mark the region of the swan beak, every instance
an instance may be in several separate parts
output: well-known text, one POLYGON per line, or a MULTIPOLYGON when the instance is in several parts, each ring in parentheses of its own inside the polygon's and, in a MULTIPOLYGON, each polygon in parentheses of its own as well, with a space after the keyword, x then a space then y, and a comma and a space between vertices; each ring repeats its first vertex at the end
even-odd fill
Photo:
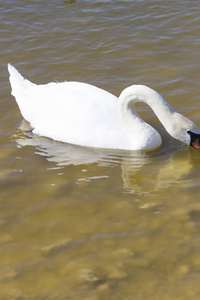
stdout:
POLYGON ((195 149, 200 149, 200 142, 198 137, 192 144, 191 142, 192 147, 197 148, 195 149))
POLYGON ((187 132, 190 134, 191 139, 190 146, 194 147, 192 148, 199 149, 200 151, 200 134, 196 134, 190 131, 187 132))

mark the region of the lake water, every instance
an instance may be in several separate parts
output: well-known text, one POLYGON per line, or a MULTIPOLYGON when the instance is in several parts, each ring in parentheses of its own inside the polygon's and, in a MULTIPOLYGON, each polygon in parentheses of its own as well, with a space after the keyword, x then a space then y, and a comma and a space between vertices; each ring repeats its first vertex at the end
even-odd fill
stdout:
POLYGON ((85 0, 70 1, 54 0, 44 1, 6 0, 0 4, 0 47, 1 51, 0 96, 0 135, 1 139, 0 200, 0 299, 97 300, 161 300, 178 300, 199 299, 200 259, 200 152, 172 139, 166 132, 148 107, 140 105, 137 111, 163 135, 163 145, 156 150, 149 152, 112 151, 86 148, 61 143, 42 137, 29 135, 26 130, 28 125, 22 118, 14 99, 11 95, 6 63, 11 62, 27 79, 39 84, 54 81, 75 80, 89 83, 105 89, 118 96, 124 88, 134 83, 145 84, 158 91, 174 109, 191 119, 200 128, 199 76, 200 64, 199 54, 200 44, 200 12, 199 1, 143 1, 113 0, 109 1, 85 0))

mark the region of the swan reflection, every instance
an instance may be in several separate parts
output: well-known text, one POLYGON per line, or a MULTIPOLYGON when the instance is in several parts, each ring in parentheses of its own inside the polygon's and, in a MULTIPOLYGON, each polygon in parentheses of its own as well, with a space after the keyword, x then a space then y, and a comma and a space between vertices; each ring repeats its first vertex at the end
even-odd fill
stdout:
POLYGON ((191 161, 191 151, 182 151, 170 152, 167 148, 166 152, 159 149, 152 152, 134 151, 130 152, 124 151, 104 150, 84 147, 53 141, 50 139, 31 134, 31 138, 24 134, 25 130, 30 129, 27 122, 23 121, 15 137, 18 147, 28 146, 29 145, 36 147, 36 154, 43 156, 45 156, 48 161, 56 163, 57 167, 62 167, 70 165, 86 165, 95 163, 99 166, 112 167, 120 166, 121 170, 121 175, 123 182, 124 191, 138 196, 141 195, 149 195, 161 190, 166 190, 176 184, 185 179, 193 170, 194 166, 191 161))
POLYGON ((123 159, 123 162, 121 166, 122 170, 122 176, 124 183, 124 188, 127 192, 139 195, 149 195, 149 190, 152 195, 159 191, 174 187, 176 188, 180 184, 183 179, 184 183, 184 187, 187 183, 186 178, 194 170, 194 166, 191 161, 191 156, 189 151, 185 151, 182 158, 176 153, 169 155, 163 159, 163 157, 151 158, 149 157, 145 159, 143 165, 135 166, 133 161, 123 159))

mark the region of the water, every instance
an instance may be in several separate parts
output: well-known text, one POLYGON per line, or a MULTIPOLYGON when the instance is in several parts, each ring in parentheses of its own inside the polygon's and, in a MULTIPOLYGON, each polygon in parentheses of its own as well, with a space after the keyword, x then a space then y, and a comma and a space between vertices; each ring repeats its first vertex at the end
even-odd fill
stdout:
POLYGON ((146 84, 158 91, 178 111, 192 120, 200 127, 199 118, 200 109, 199 100, 199 34, 200 26, 198 1, 135 1, 42 1, 11 0, 2 2, 0 8, 1 36, 0 113, 1 159, 0 182, 1 187, 0 196, 1 209, 0 218, 0 299, 59 299, 82 300, 121 299, 126 300, 139 299, 168 300, 199 299, 200 249, 200 206, 199 202, 200 152, 171 139, 149 108, 140 105, 138 109, 143 118, 159 130, 163 138, 163 146, 153 152, 133 153, 91 149, 55 142, 49 139, 32 135, 27 132, 28 125, 22 118, 10 91, 6 63, 11 62, 27 78, 36 83, 45 83, 51 81, 75 80, 90 83, 105 89, 117 95, 127 86, 134 83, 146 84))

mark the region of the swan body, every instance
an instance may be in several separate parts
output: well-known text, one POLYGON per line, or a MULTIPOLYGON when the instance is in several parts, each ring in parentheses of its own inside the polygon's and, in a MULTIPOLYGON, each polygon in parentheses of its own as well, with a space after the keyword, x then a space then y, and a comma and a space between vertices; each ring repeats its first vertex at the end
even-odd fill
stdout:
POLYGON ((12 94, 15 98, 22 115, 30 124, 34 128, 33 132, 39 135, 44 136, 60 141, 78 145, 101 148, 131 150, 138 150, 151 149, 160 146, 162 142, 160 134, 150 125, 140 118, 135 109, 135 102, 143 102, 149 105, 172 137, 196 148, 200 147, 199 139, 200 132, 193 122, 174 111, 166 101, 157 92, 146 86, 140 85, 134 85, 125 89, 118 98, 110 93, 94 86, 85 83, 75 82, 50 83, 42 85, 37 85, 24 78, 12 65, 8 64, 9 77, 12 90, 12 94), (195 142, 195 146, 190 143, 195 142))

